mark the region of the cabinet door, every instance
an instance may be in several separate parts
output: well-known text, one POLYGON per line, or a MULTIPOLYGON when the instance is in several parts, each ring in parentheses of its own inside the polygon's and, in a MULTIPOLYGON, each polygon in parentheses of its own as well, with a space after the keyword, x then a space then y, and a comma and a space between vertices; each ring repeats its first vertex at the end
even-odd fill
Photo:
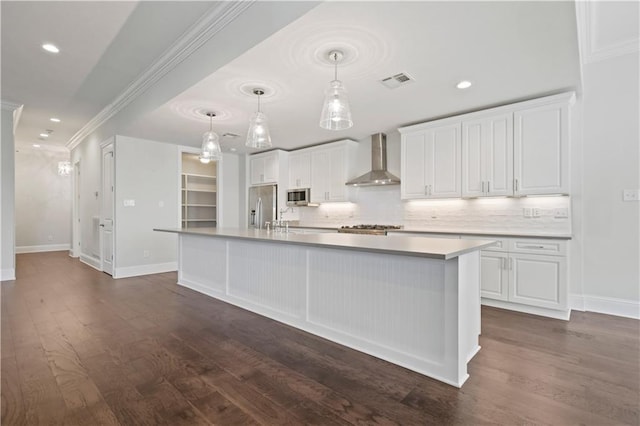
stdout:
POLYGON ((279 159, 276 152, 265 155, 264 160, 264 183, 277 183, 278 179, 279 159))
POLYGON ((512 113, 463 122, 462 127, 462 197, 469 197, 513 195, 513 127, 512 113))
POLYGON ((310 194, 312 202, 321 202, 328 201, 329 195, 328 196, 329 189, 327 183, 327 176, 330 170, 329 163, 329 156, 327 150, 318 150, 311 153, 311 192, 310 194))
POLYGON ((477 120, 462 123, 462 164, 461 173, 462 197, 478 197, 484 195, 485 188, 483 168, 484 168, 483 135, 485 120, 477 120))
POLYGON ((485 298, 508 301, 509 294, 508 292, 509 272, 507 268, 508 260, 508 254, 504 253, 488 251, 481 251, 481 296, 485 298))
POLYGON ((425 167, 428 192, 427 198, 452 198, 461 197, 461 175, 460 171, 461 159, 461 123, 445 126, 429 130, 433 133, 431 141, 427 140, 425 167))
POLYGON ((342 147, 328 149, 328 158, 329 172, 327 178, 328 200, 331 201, 343 201, 347 200, 347 188, 345 184, 347 180, 347 167, 346 149, 342 147))
POLYGON ((425 177, 425 163, 426 153, 425 149, 428 141, 432 144, 433 133, 420 132, 410 134, 402 135, 401 148, 401 199, 407 199, 426 198, 427 192, 425 177))
POLYGON ((265 179, 265 163, 263 157, 258 157, 254 158, 250 158, 250 181, 252 185, 264 183, 265 179))
POLYGON ((309 152, 304 152, 300 153, 291 153, 289 156, 289 188, 310 188, 311 184, 311 157, 309 152))
POLYGON ((511 254, 509 259, 510 267, 510 278, 509 301, 530 305, 556 309, 565 309, 567 305, 566 285, 567 281, 567 262, 566 257, 525 254, 511 254))
POLYGON ((513 114, 510 113, 485 119, 484 125, 486 134, 483 141, 484 160, 483 171, 486 195, 493 196, 502 196, 513 195, 513 114))
POLYGON ((547 194, 569 194, 569 115, 567 103, 540 106, 514 112, 514 195, 547 194))

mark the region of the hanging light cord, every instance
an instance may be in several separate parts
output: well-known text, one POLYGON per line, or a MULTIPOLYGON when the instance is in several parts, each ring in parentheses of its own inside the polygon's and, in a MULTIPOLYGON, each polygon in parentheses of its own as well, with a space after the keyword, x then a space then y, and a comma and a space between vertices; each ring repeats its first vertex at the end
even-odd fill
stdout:
POLYGON ((212 114, 208 114, 210 119, 210 127, 209 132, 212 132, 212 119, 213 115, 212 114))
POLYGON ((337 77, 338 59, 338 54, 336 53, 333 54, 334 64, 334 80, 338 80, 337 77))
POLYGON ((259 91, 257 95, 258 99, 258 112, 261 112, 261 107, 260 100, 261 94, 259 91))

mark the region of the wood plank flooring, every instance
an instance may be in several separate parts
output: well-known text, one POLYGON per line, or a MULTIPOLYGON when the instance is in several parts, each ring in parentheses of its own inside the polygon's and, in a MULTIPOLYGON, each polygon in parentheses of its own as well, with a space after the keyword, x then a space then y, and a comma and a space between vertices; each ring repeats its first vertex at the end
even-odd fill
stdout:
POLYGON ((1 283, 1 420, 3 425, 209 425, 395 424, 406 425, 451 424, 543 424, 638 425, 640 421, 640 330, 638 321, 590 313, 574 312, 570 323, 485 307, 482 311, 482 349, 469 365, 470 378, 461 390, 292 328, 177 286, 175 272, 116 280, 68 257, 66 252, 17 255, 17 280, 1 283))

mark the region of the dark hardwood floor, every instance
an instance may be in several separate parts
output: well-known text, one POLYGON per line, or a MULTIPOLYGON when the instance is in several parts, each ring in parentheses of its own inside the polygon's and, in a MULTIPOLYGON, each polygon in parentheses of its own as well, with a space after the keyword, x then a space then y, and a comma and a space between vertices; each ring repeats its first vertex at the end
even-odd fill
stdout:
POLYGON ((17 280, 1 283, 2 425, 72 424, 83 425, 217 424, 221 425, 384 424, 418 425, 431 424, 587 424, 596 425, 623 424, 638 425, 640 397, 639 321, 589 313, 574 312, 570 323, 490 308, 482 308, 482 349, 469 365, 470 378, 461 390, 175 285, 176 273, 115 280, 72 259, 64 252, 17 255, 17 280))

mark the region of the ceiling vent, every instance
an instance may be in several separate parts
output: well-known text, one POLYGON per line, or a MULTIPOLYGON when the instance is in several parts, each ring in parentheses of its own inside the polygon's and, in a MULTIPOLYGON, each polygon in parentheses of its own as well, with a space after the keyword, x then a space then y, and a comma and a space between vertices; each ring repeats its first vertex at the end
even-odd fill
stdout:
POLYGON ((379 81, 385 86, 390 89, 394 89, 401 86, 414 82, 416 81, 408 73, 399 73, 392 76, 385 78, 379 81))

